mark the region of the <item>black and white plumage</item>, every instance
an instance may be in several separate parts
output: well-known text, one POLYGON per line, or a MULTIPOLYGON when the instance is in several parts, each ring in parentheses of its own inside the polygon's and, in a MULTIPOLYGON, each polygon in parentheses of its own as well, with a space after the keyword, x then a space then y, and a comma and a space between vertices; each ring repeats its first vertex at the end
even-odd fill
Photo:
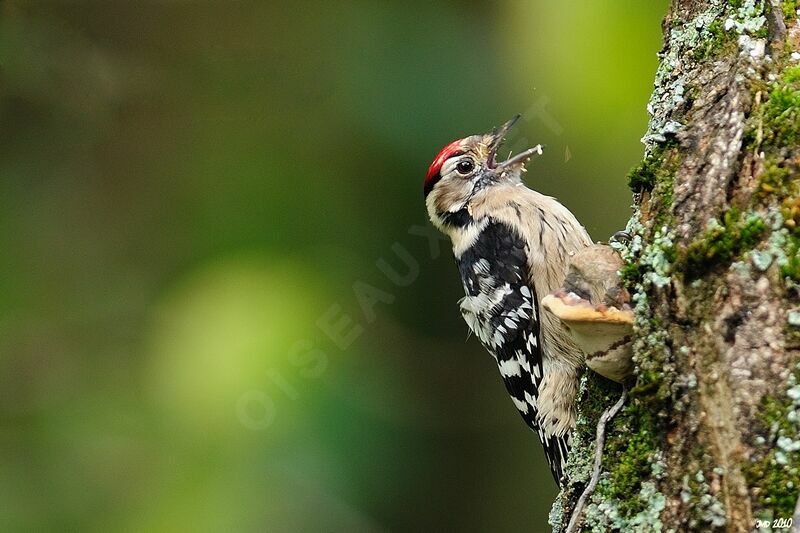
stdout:
POLYGON ((543 363, 540 338, 539 307, 537 295, 528 278, 528 250, 524 239, 506 224, 488 218, 484 223, 484 227, 472 245, 456 257, 466 296, 459 302, 462 315, 470 328, 496 361, 506 388, 514 404, 529 427, 537 432, 544 446, 549 465, 557 482, 561 479, 569 447, 568 436, 549 436, 539 427, 537 400, 543 375, 543 363))
POLYGON ((566 273, 570 257, 578 250, 591 244, 588 234, 568 210, 554 199, 540 194, 524 186, 521 177, 526 160, 541 149, 531 149, 501 163, 495 161, 496 151, 512 121, 499 130, 486 135, 477 135, 453 142, 443 149, 432 164, 425 182, 426 203, 432 223, 451 238, 465 294, 458 304, 468 326, 495 360, 508 393, 528 426, 538 433, 555 480, 560 484, 569 449, 570 431, 574 425, 574 403, 583 356, 567 335, 560 322, 540 313, 539 298, 559 287, 566 273))

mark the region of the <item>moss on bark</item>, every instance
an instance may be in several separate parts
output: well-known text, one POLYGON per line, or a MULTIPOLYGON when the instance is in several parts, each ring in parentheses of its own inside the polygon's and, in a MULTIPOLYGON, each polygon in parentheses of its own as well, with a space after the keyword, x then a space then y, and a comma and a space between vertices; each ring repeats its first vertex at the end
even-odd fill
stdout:
MULTIPOLYGON (((800 39, 796 0, 784 0, 778 7, 778 19, 786 22, 782 34, 773 34, 771 3, 760 0, 673 0, 650 109, 652 117, 645 143, 647 156, 628 176, 637 209, 627 228, 633 238, 623 252, 626 263, 621 274, 635 301, 635 344, 636 382, 627 405, 609 426, 600 482, 585 513, 584 530, 751 530, 754 518, 791 517, 800 487, 800 376, 795 366, 800 359, 800 70, 797 56, 800 39)), ((583 379, 574 449, 566 469, 572 480, 559 497, 552 518, 558 532, 589 477, 597 419, 617 399, 618 389, 591 373, 583 379)))

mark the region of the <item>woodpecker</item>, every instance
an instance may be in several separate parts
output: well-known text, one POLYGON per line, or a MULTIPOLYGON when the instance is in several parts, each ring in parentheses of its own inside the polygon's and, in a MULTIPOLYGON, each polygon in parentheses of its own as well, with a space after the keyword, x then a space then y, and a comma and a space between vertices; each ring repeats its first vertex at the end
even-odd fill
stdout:
POLYGON ((522 181, 525 165, 531 157, 542 153, 541 144, 500 162, 495 158, 506 134, 518 119, 518 115, 488 134, 469 136, 446 145, 432 161, 424 181, 424 193, 427 211, 433 225, 450 238, 465 294, 459 303, 461 313, 468 326, 495 360, 508 393, 528 426, 537 432, 555 480, 561 486, 570 443, 570 434, 575 422, 575 402, 584 355, 571 339, 560 321, 549 313, 541 314, 539 299, 562 286, 572 255, 592 244, 589 234, 569 210, 555 199, 528 188, 522 181))

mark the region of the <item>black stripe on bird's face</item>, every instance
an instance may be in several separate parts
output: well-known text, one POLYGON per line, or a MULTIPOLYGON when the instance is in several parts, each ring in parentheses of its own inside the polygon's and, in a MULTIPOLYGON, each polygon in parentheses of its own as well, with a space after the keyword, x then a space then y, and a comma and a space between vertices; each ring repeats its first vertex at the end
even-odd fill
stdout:
POLYGON ((466 207, 464 207, 457 211, 453 212, 443 212, 439 214, 439 217, 445 225, 456 227, 464 227, 475 221, 466 207))

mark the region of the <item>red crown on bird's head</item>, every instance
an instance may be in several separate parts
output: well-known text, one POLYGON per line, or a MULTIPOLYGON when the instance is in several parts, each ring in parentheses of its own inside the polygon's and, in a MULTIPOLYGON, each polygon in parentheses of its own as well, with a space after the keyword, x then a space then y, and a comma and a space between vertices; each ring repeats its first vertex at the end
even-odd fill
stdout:
POLYGON ((441 169, 445 161, 450 158, 461 154, 463 151, 461 147, 461 143, 463 139, 458 139, 445 146, 437 155, 431 164, 426 175, 424 182, 424 188, 426 196, 440 176, 441 169))

